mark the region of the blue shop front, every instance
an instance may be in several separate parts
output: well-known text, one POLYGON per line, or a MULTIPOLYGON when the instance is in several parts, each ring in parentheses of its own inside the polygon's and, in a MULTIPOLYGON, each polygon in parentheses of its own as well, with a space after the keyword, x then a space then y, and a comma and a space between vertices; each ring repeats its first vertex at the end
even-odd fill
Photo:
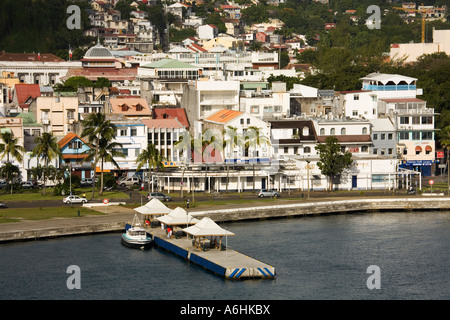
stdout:
POLYGON ((401 168, 407 169, 409 170, 413 170, 417 172, 421 172, 423 177, 431 176, 432 174, 432 169, 433 163, 436 161, 432 160, 402 160, 399 166, 401 168))

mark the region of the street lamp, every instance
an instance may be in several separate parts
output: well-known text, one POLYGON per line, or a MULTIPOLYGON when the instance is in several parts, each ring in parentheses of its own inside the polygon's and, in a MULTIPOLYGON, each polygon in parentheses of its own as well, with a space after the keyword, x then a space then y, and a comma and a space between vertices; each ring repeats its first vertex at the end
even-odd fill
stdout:
POLYGON ((306 161, 307 163, 306 167, 307 171, 307 197, 309 200, 310 186, 310 161, 308 158, 306 161))

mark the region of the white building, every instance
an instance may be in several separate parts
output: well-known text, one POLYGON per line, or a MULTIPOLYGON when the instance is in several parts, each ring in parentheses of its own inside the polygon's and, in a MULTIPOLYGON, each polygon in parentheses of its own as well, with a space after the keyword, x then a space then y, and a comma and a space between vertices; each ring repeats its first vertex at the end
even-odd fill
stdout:
POLYGON ((54 85, 61 82, 61 78, 65 77, 70 69, 81 68, 81 62, 77 61, 66 61, 57 57, 52 54, 43 54, 13 53, 5 53, 4 51, 0 53, 0 75, 4 72, 13 73, 17 76, 21 83, 47 85, 54 85))
MULTIPOLYGON (((239 103, 240 81, 226 81, 198 80, 196 81, 191 81, 184 86, 183 91, 183 95, 181 101, 181 107, 185 108, 190 121, 205 119, 217 112, 223 109, 239 111, 239 103)), ((197 127, 198 132, 202 132, 197 127)))
POLYGON ((243 95, 240 100, 240 110, 251 114, 261 119, 267 119, 284 118, 290 115, 290 94, 286 90, 286 83, 278 82, 272 82, 272 90, 260 90, 252 91, 254 90, 243 91, 243 95))

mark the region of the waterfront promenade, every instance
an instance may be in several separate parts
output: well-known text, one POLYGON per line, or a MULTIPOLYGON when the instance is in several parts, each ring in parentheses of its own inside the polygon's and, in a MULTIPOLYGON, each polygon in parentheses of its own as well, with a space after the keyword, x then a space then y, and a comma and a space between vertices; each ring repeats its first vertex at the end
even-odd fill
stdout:
MULTIPOLYGON (((317 198, 305 200, 278 199, 270 204, 266 202, 243 204, 235 204, 223 205, 206 210, 194 208, 187 210, 194 216, 200 219, 205 215, 218 222, 227 222, 243 220, 266 219, 300 216, 308 216, 324 214, 337 214, 344 213, 400 210, 404 211, 419 210, 450 210, 450 197, 444 196, 416 196, 414 197, 365 197, 317 198)), ((56 218, 45 220, 16 222, 0 224, 0 242, 34 240, 64 236, 89 234, 105 232, 116 232, 124 230, 125 224, 131 222, 136 212, 132 208, 116 205, 110 205, 106 208, 102 204, 91 208, 107 214, 101 215, 87 215, 71 218, 56 218)))

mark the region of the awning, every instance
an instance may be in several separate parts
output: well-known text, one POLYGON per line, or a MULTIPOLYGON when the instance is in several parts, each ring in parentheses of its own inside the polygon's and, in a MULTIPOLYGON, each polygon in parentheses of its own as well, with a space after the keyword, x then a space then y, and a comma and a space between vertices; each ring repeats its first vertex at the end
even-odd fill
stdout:
POLYGON ((422 152, 422 148, 420 146, 416 146, 415 149, 416 152, 422 152))
MULTIPOLYGON (((100 167, 96 167, 96 173, 101 173, 101 168, 100 167)), ((111 170, 107 169, 103 169, 103 172, 111 172, 111 170)))
POLYGON ((425 148, 425 151, 430 152, 432 151, 432 147, 429 145, 428 144, 425 148))

